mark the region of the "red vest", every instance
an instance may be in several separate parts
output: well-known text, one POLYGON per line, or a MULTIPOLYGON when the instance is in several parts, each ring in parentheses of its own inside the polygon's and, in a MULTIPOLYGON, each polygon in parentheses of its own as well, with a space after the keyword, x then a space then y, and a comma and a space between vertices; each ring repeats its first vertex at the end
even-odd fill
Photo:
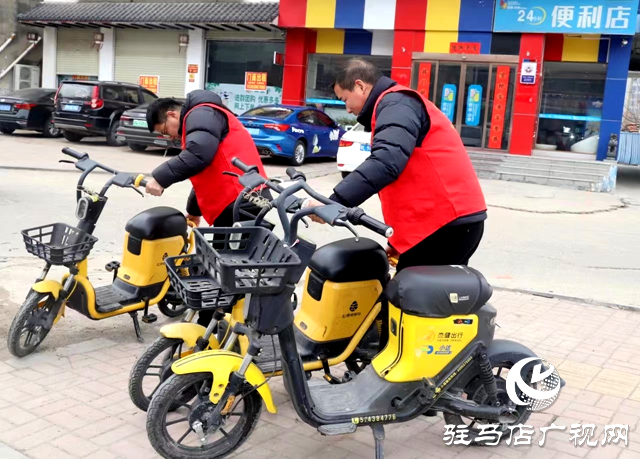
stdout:
POLYGON ((196 108, 204 106, 210 107, 221 112, 227 117, 229 132, 219 146, 212 163, 201 172, 190 179, 194 188, 199 207, 205 220, 211 225, 227 206, 234 202, 238 195, 243 191, 244 187, 240 185, 236 177, 222 174, 226 171, 242 174, 242 172, 230 163, 235 156, 248 165, 257 165, 261 176, 267 177, 252 137, 237 118, 224 109, 214 104, 204 103, 191 108, 184 117, 182 129, 182 149, 186 149, 186 120, 190 113, 196 108))
POLYGON ((430 117, 430 128, 421 145, 416 146, 405 168, 396 181, 382 189, 379 194, 381 200, 383 215, 386 223, 394 228, 394 235, 390 239, 391 245, 402 254, 442 227, 460 217, 466 216, 487 210, 483 193, 469 157, 460 137, 449 120, 435 105, 415 91, 397 84, 383 93, 377 100, 372 119, 372 146, 376 122, 375 114, 379 103, 386 94, 393 92, 403 92, 420 97, 430 117))

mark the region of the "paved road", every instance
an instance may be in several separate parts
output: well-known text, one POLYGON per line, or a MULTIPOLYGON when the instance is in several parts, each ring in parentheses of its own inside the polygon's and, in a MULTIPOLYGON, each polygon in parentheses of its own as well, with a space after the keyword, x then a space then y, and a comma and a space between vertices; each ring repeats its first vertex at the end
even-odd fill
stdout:
MULTIPOLYGON (((568 382, 559 398, 547 411, 533 414, 528 424, 536 428, 532 445, 485 447, 446 446, 443 440, 444 422, 440 417, 421 417, 410 422, 387 427, 386 456, 390 459, 438 458, 445 459, 569 459, 573 458, 632 459, 640 457, 638 426, 640 415, 640 365, 637 359, 637 348, 640 344, 640 313, 504 292, 497 292, 491 303, 499 310, 497 338, 513 339, 523 343, 558 367, 558 372, 568 382), (570 440, 571 424, 596 424, 595 439, 602 440, 604 427, 608 424, 627 424, 629 428, 629 445, 575 446, 570 440), (565 431, 548 432, 545 447, 539 447, 540 428, 552 424, 566 427, 565 431)), ((129 370, 146 346, 135 341, 132 331, 116 331, 105 321, 93 325, 94 333, 89 339, 54 349, 50 347, 21 360, 7 358, 0 362, 0 452, 2 443, 32 459, 149 459, 158 457, 148 442, 145 427, 146 415, 135 408, 128 398, 127 385, 129 370)), ((268 458, 317 459, 373 458, 373 443, 370 430, 365 427, 352 436, 324 437, 298 419, 280 379, 275 378, 269 382, 279 412, 274 416, 263 410, 258 426, 245 445, 232 457, 244 459, 268 458)), ((50 335, 62 335, 70 332, 66 318, 50 335)), ((155 325, 143 327, 149 343, 158 330, 155 325)))
MULTIPOLYGON (((442 441, 443 423, 439 418, 423 418, 388 429, 387 451, 390 458, 530 458, 563 459, 574 457, 630 459, 640 457, 637 429, 640 415, 640 369, 636 350, 640 343, 640 313, 505 292, 496 292, 492 301, 499 311, 497 337, 519 340, 559 367, 560 374, 569 383, 550 411, 532 416, 534 426, 567 425, 567 432, 555 432, 545 446, 484 448, 446 447, 442 441), (598 436, 607 422, 630 425, 630 446, 575 447, 569 441, 568 429, 574 422, 596 423, 598 436)), ((50 334, 39 353, 22 360, 12 359, 0 345, 0 441, 30 458, 142 459, 156 457, 149 445, 144 428, 145 417, 129 402, 125 386, 131 366, 167 319, 142 327, 147 344, 137 344, 128 316, 93 323, 71 311, 50 334)), ((622 185, 619 196, 593 194, 529 185, 482 181, 490 208, 485 240, 473 262, 493 284, 560 293, 611 302, 640 305, 637 294, 640 266, 638 195, 635 169, 625 169, 623 175, 632 179, 622 185)), ((0 275, 0 337, 6 337, 7 328, 41 263, 25 254, 19 234, 20 229, 55 221, 73 222, 75 173, 0 169, 0 275)), ((350 437, 324 438, 298 420, 279 380, 271 383, 280 411, 276 416, 264 413, 259 427, 236 457, 336 458, 373 456, 371 435, 365 429, 350 437)), ((98 285, 110 277, 100 271, 105 262, 119 258, 124 224, 135 213, 156 204, 182 208, 190 186, 179 183, 160 198, 141 198, 129 190, 114 190, 96 234, 100 240, 93 255, 91 278, 98 285)), ((7 163, 37 167, 55 167, 63 141, 47 141, 33 137, 23 139, 0 137, 0 166, 7 163)), ((99 146, 82 149, 122 170, 149 171, 163 158, 99 146)), ((313 163, 307 169, 318 175, 311 183, 320 191, 328 194, 340 176, 323 174, 333 171, 332 163, 313 163)), ((314 225, 306 233, 320 244, 348 235, 346 230, 314 225)), ((379 214, 379 204, 374 198, 363 205, 369 214, 379 214)), ((285 167, 275 164, 269 174, 281 175, 285 167)), ((97 175, 92 181, 97 188, 106 177, 97 175)))

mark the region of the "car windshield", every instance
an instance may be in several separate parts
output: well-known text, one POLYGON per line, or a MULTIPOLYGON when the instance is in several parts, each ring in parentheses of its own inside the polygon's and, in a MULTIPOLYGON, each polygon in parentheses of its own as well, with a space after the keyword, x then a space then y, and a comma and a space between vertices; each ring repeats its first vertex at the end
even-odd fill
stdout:
POLYGON ((245 112, 242 116, 256 116, 272 118, 277 119, 284 119, 293 113, 293 110, 287 108, 281 107, 257 107, 245 112))
POLYGON ((358 123, 352 129, 353 132, 363 132, 365 131, 364 126, 358 123))
POLYGON ((78 99, 84 99, 88 100, 91 99, 94 85, 83 84, 63 83, 59 93, 59 97, 78 99))
POLYGON ((47 92, 47 91, 40 88, 27 88, 29 89, 24 89, 13 92, 10 96, 19 98, 28 99, 37 99, 49 93, 54 94, 56 91, 51 92, 51 91, 47 92))

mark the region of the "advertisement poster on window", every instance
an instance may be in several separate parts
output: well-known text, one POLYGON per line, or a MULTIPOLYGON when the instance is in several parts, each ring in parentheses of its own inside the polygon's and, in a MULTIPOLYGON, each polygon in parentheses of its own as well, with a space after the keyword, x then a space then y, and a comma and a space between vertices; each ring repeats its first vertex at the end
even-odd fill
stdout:
POLYGON ((636 27, 636 20, 638 5, 638 0, 609 0, 605 2, 598 0, 570 0, 559 3, 553 0, 500 0, 495 9, 493 32, 561 33, 566 34, 591 34, 634 35, 636 27))
POLYGON ((205 89, 215 92, 221 97, 223 104, 229 108, 234 114, 239 115, 251 109, 261 105, 281 104, 282 98, 282 89, 278 87, 267 86, 265 92, 247 91, 244 84, 227 84, 207 83, 205 89))
POLYGON ((159 85, 159 76, 152 76, 141 75, 139 78, 139 85, 152 92, 156 94, 158 93, 159 85))
POLYGON ((468 126, 478 126, 480 122, 480 118, 482 101, 482 86, 478 85, 470 85, 468 89, 466 111, 465 124, 468 126))
POLYGON ((267 72, 245 72, 245 89, 248 91, 259 91, 264 92, 267 88, 267 72))
POLYGON ((444 84, 442 92, 442 97, 440 109, 449 119, 453 124, 454 120, 455 107, 457 88, 455 84, 444 84))

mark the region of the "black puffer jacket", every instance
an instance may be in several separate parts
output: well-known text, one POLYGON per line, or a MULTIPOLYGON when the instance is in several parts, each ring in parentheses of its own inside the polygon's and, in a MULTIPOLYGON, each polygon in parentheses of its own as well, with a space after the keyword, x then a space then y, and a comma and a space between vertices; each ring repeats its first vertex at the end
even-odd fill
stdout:
MULTIPOLYGON (((336 186, 331 199, 349 207, 357 206, 396 180, 404 169, 416 145, 420 145, 429 131, 430 119, 421 101, 416 97, 403 93, 388 93, 378 104, 376 115, 376 127, 370 156, 354 171, 336 186)), ((374 86, 358 118, 358 122, 364 126, 366 131, 371 131, 371 123, 375 104, 382 93, 398 83, 387 77, 381 77, 374 86)))
MULTIPOLYGON (((162 187, 167 188, 172 184, 186 180, 198 174, 212 163, 219 145, 228 133, 229 129, 227 118, 220 112, 210 107, 198 107, 191 112, 187 118, 186 125, 186 148, 178 155, 157 167, 152 173, 153 177, 162 187)), ((204 90, 197 90, 189 93, 181 112, 180 122, 181 126, 179 132, 182 136, 182 127, 185 115, 197 105, 205 103, 215 104, 224 107, 220 98, 216 93, 204 90)), ((192 215, 200 215, 200 212, 193 189, 187 204, 187 212, 192 215)))

